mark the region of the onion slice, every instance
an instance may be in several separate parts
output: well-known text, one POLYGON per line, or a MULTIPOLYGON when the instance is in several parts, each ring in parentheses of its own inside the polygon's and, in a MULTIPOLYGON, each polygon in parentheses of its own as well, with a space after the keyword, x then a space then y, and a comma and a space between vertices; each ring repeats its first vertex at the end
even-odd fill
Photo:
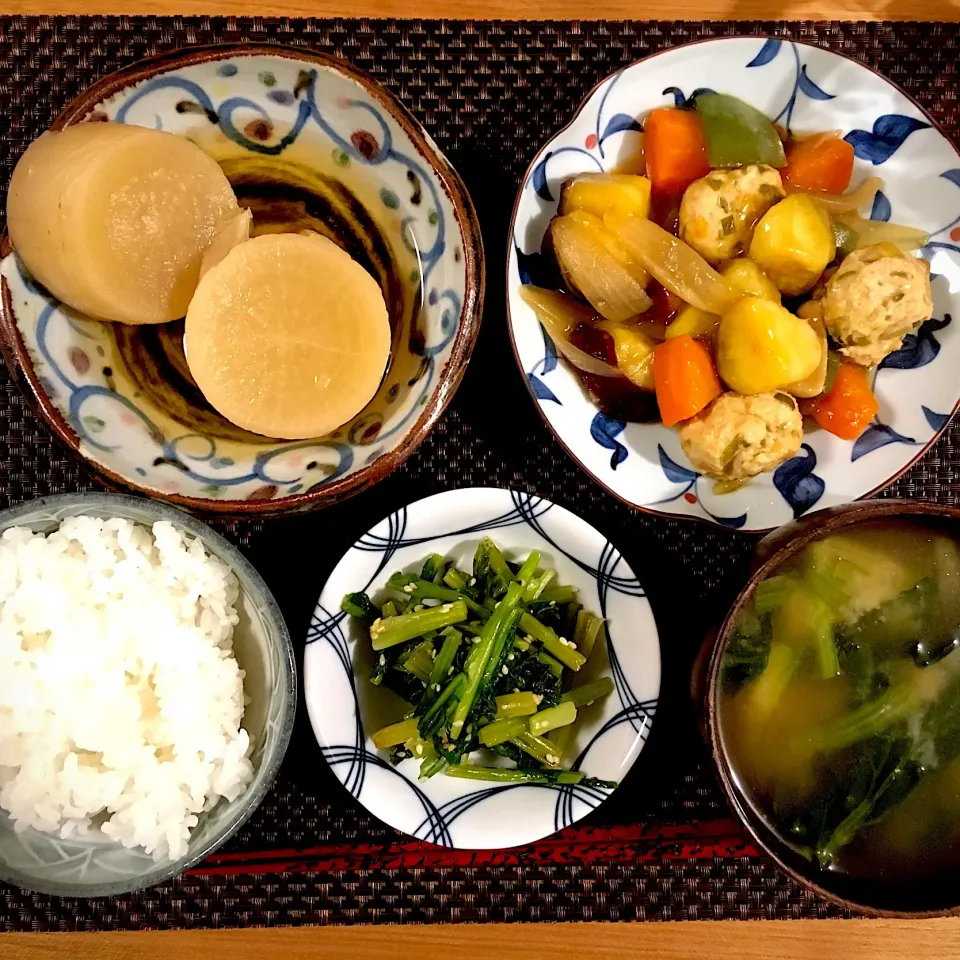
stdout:
POLYGON ((647 310, 652 303, 644 288, 644 282, 615 257, 603 239, 604 227, 597 218, 595 229, 575 214, 554 218, 551 225, 551 239, 555 255, 567 284, 581 294, 604 318, 615 321, 627 320, 647 310))
POLYGON ((805 193, 819 206, 833 217, 848 213, 855 213, 862 209, 866 204, 872 201, 878 190, 882 189, 883 181, 878 177, 869 177, 855 190, 842 195, 835 195, 812 191, 803 190, 785 183, 789 192, 800 192, 805 193))
POLYGON ((806 320, 817 334, 820 340, 822 349, 821 360, 816 369, 804 380, 795 382, 783 388, 783 391, 798 398, 810 398, 818 396, 823 393, 827 373, 828 345, 824 321, 819 317, 811 317, 806 320))
POLYGON ((722 314, 742 295, 702 257, 691 247, 650 220, 611 212, 604 219, 605 224, 627 248, 663 286, 682 300, 709 313, 722 314))
POLYGON ((889 222, 868 220, 852 213, 836 218, 857 233, 856 249, 884 242, 891 243, 904 252, 910 252, 921 248, 929 242, 929 234, 919 228, 889 222))
POLYGON ((594 311, 567 295, 559 292, 527 284, 520 288, 521 298, 531 307, 542 325, 553 341, 559 353, 574 366, 586 373, 603 377, 622 377, 618 368, 601 360, 573 345, 569 339, 574 330, 582 323, 593 323, 597 318, 594 311))

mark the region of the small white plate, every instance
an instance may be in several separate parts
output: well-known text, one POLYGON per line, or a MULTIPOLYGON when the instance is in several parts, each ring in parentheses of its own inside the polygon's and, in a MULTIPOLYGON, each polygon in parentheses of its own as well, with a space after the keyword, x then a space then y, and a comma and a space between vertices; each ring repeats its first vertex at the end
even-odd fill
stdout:
POLYGON ((623 502, 650 512, 690 516, 744 531, 767 531, 805 513, 869 496, 892 483, 934 443, 960 404, 960 323, 953 321, 960 311, 960 161, 956 149, 912 99, 870 68, 831 51, 779 38, 723 38, 691 44, 650 56, 607 78, 591 92, 568 125, 547 142, 534 159, 517 199, 509 242, 507 284, 509 324, 518 362, 540 413, 563 446, 587 473, 623 502), (820 429, 808 429, 800 454, 732 493, 717 495, 685 457, 676 431, 657 424, 625 423, 602 414, 556 351, 520 294, 523 282, 536 282, 543 265, 541 243, 550 218, 556 213, 562 181, 580 172, 610 170, 637 151, 642 117, 654 107, 681 104, 701 87, 739 96, 797 133, 839 129, 856 150, 853 186, 876 174, 885 182, 869 216, 923 228, 932 238, 921 254, 931 262, 934 318, 908 337, 901 349, 884 360, 873 381, 880 414, 856 442, 844 441, 820 429))
POLYGON ((585 670, 614 678, 616 692, 584 712, 576 740, 576 767, 599 779, 623 781, 649 735, 660 687, 660 652, 656 625, 644 591, 619 551, 588 523, 560 506, 526 493, 488 488, 450 490, 414 503, 389 516, 360 538, 337 565, 321 593, 308 633, 304 659, 304 690, 310 720, 323 754, 337 777, 357 800, 384 822, 418 839, 456 848, 502 848, 533 842, 578 821, 607 798, 608 790, 580 786, 479 784, 438 774, 422 784, 418 781, 419 761, 411 759, 391 767, 387 751, 376 751, 368 734, 403 717, 403 701, 390 692, 368 683, 375 657, 368 641, 339 607, 345 593, 366 590, 375 595, 395 570, 418 571, 427 555, 438 552, 468 570, 479 539, 489 535, 511 560, 540 549, 543 567, 557 569, 558 583, 576 586, 585 608, 607 618, 607 657, 594 655, 585 670))

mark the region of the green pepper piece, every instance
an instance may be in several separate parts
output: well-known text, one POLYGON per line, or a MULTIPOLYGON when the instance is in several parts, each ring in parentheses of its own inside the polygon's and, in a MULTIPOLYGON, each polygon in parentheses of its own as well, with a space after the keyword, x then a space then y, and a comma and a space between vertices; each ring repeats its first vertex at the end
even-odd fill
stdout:
POLYGON ((843 362, 840 356, 835 352, 831 350, 828 352, 826 377, 822 394, 824 396, 830 392, 833 386, 834 381, 838 371, 843 362))
POLYGON ((833 221, 832 226, 838 255, 844 256, 848 255, 855 250, 859 241, 859 234, 852 228, 841 222, 833 221))
POLYGON ((701 118, 707 144, 708 160, 712 168, 740 167, 750 164, 763 164, 778 168, 786 167, 786 158, 782 143, 772 122, 765 114, 738 98, 725 94, 700 94, 696 100, 696 109, 701 118))

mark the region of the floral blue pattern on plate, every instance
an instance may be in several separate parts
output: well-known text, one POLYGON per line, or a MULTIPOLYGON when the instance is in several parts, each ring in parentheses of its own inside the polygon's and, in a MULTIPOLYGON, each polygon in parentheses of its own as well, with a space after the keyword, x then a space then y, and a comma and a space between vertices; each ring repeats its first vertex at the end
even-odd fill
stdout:
POLYGON ((557 569, 558 582, 577 586, 584 607, 607 618, 606 657, 594 655, 583 670, 614 678, 615 693, 582 712, 574 746, 575 766, 596 778, 622 781, 646 742, 657 706, 660 681, 660 649, 655 622, 644 591, 618 550, 584 520, 548 501, 519 491, 478 488, 449 491, 414 503, 394 513, 363 535, 339 562, 323 589, 308 630, 303 679, 308 713, 322 753, 339 780, 361 804, 386 823, 414 837, 442 845, 463 848, 498 848, 533 842, 579 820, 607 798, 608 790, 582 786, 492 785, 488 787, 438 774, 424 783, 418 781, 419 761, 410 759, 395 767, 370 743, 369 734, 403 716, 404 702, 387 690, 368 683, 374 656, 368 640, 339 608, 343 594, 365 589, 374 594, 395 570, 419 570, 425 557, 434 552, 456 559, 467 570, 479 539, 490 535, 511 560, 539 548, 543 566, 557 569))
POLYGON ((517 200, 508 249, 508 306, 516 356, 542 416, 571 455, 603 486, 630 505, 653 512, 685 515, 748 531, 768 530, 808 511, 869 496, 892 482, 937 438, 960 403, 960 332, 950 319, 960 307, 960 156, 913 101, 886 80, 860 64, 829 51, 777 38, 735 38, 696 43, 649 57, 606 79, 591 93, 568 126, 555 135, 535 157, 517 200), (715 495, 712 483, 698 476, 683 453, 676 432, 655 424, 624 424, 601 415, 543 333, 533 313, 518 295, 523 282, 549 285, 551 265, 539 250, 549 219, 555 214, 562 181, 575 174, 627 166, 640 150, 639 118, 657 106, 680 104, 703 88, 739 96, 797 132, 840 129, 856 151, 853 185, 875 174, 885 182, 869 216, 921 227, 932 235, 922 253, 931 262, 935 318, 906 340, 902 349, 884 362, 874 382, 880 406, 879 418, 855 444, 810 428, 799 456, 731 493, 715 495))
MULTIPOLYGON (((394 331, 391 363, 378 394, 353 420, 326 437, 302 441, 279 441, 240 432, 190 399, 192 383, 178 380, 172 389, 165 375, 178 372, 183 350, 162 340, 177 335, 159 332, 160 348, 144 334, 75 316, 31 282, 13 253, 0 264, 25 364, 68 432, 76 436, 78 449, 116 483, 193 507, 239 509, 243 501, 272 501, 278 510, 314 503, 308 494, 330 487, 332 496, 362 484, 357 475, 383 456, 396 455, 435 418, 452 392, 444 368, 463 365, 475 331, 482 270, 472 210, 455 174, 426 135, 387 94, 343 62, 278 48, 276 54, 233 49, 176 55, 170 65, 131 76, 92 107, 96 118, 155 128, 192 139, 226 166, 272 161, 336 184, 365 230, 356 238, 389 264, 392 296, 386 295, 394 331), (143 356, 159 356, 156 369, 136 369, 143 356)), ((271 167, 258 168, 269 184, 271 167)))

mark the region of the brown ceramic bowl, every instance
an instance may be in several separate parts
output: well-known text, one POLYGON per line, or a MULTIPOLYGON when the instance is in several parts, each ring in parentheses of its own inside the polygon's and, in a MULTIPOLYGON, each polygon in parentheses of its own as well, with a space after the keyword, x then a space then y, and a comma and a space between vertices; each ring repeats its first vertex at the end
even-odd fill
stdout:
POLYGON ((326 506, 365 488, 393 472, 418 446, 442 413, 463 376, 479 328, 484 286, 483 250, 476 213, 461 180, 422 127, 389 92, 349 63, 322 54, 276 46, 229 45, 170 53, 126 68, 97 82, 63 111, 53 128, 105 119, 160 128, 192 139, 221 162, 243 206, 253 209, 255 231, 312 229, 331 237, 363 264, 382 286, 392 325, 392 355, 379 391, 359 415, 330 435, 303 441, 282 441, 253 435, 227 422, 208 405, 190 376, 182 349, 182 322, 135 328, 74 317, 29 280, 4 236, 0 349, 34 407, 56 435, 89 462, 108 486, 166 500, 185 508, 233 515, 286 513, 326 506))
POLYGON ((739 615, 751 600, 757 586, 811 542, 843 528, 873 520, 918 517, 952 528, 960 536, 960 507, 894 499, 857 502, 825 510, 779 528, 759 543, 750 577, 727 616, 715 640, 708 637, 705 682, 703 690, 706 724, 706 734, 726 799, 755 842, 791 877, 823 898, 854 911, 868 915, 902 917, 940 916, 960 912, 960 869, 925 880, 895 881, 864 880, 818 869, 778 838, 741 788, 732 767, 720 729, 719 716, 720 670, 725 650, 739 615))

